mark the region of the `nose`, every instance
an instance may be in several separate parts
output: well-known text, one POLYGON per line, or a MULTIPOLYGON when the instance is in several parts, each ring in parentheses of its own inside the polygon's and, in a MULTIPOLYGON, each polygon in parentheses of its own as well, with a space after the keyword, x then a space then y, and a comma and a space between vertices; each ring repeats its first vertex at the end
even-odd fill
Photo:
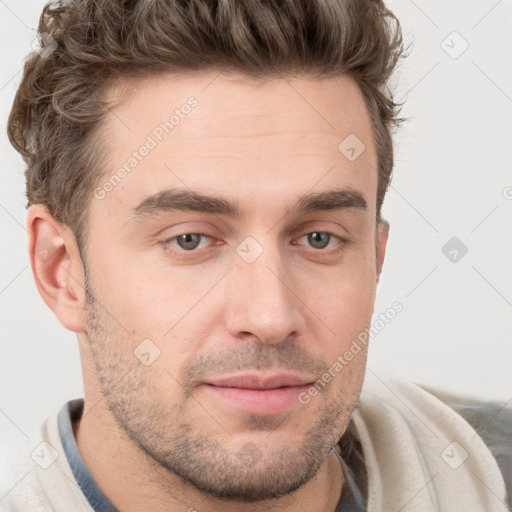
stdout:
POLYGON ((304 319, 301 310, 302 302, 298 294, 290 272, 286 270, 278 248, 270 249, 267 244, 262 253, 255 261, 249 263, 237 254, 234 255, 234 267, 229 276, 229 283, 227 287, 227 307, 225 318, 227 329, 232 336, 239 338, 255 336, 261 341, 268 344, 274 344, 301 333, 304 323, 304 319))

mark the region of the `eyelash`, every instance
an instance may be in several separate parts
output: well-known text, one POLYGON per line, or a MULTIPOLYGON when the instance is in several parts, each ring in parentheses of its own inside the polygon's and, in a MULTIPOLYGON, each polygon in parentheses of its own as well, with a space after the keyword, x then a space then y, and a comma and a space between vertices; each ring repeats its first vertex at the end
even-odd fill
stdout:
MULTIPOLYGON (((320 249, 310 248, 316 252, 332 256, 336 256, 343 251, 348 243, 348 240, 332 232, 315 230, 307 232, 299 236, 298 239, 313 233, 327 233, 339 241, 337 247, 329 249, 320 249)), ((179 234, 167 239, 162 242, 165 248, 169 251, 179 255, 184 255, 188 253, 192 254, 200 251, 200 249, 193 249, 188 251, 180 248, 174 248, 176 247, 169 248, 172 241, 176 240, 181 236, 185 234, 193 234, 213 239, 211 235, 205 232, 199 231, 197 232, 191 232, 179 234)))

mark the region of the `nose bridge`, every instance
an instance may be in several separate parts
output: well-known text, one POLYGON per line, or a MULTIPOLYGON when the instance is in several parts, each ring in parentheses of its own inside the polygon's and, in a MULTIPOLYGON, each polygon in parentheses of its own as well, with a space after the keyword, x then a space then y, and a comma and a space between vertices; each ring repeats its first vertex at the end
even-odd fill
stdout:
POLYGON ((298 302, 292 290, 289 273, 279 247, 268 236, 262 243, 249 236, 237 247, 232 275, 229 300, 231 304, 227 320, 230 332, 235 336, 241 333, 250 333, 258 337, 261 341, 269 343, 277 343, 301 328, 301 314, 298 308, 298 302))

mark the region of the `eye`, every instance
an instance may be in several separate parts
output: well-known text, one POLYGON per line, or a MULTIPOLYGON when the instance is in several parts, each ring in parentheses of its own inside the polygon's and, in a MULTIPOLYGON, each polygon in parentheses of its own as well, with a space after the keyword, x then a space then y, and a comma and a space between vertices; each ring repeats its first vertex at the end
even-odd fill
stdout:
MULTIPOLYGON (((346 240, 336 234, 324 231, 315 231, 304 234, 292 243, 297 244, 297 242, 306 244, 316 250, 327 253, 339 252, 345 247, 346 240), (305 242, 300 242, 305 238, 305 242)), ((181 252, 194 252, 211 244, 212 237, 206 233, 200 232, 181 233, 182 234, 169 238, 162 243, 170 250, 178 254, 181 252)))
POLYGON ((306 238, 307 240, 307 244, 316 249, 322 250, 327 248, 332 240, 333 237, 339 242, 343 243, 345 241, 338 236, 332 233, 319 231, 315 231, 305 234, 297 240, 300 240, 306 238))
POLYGON ((319 249, 323 249, 328 246, 331 238, 331 234, 326 232, 313 232, 306 235, 308 243, 310 243, 314 248, 319 249))
POLYGON ((211 237, 205 233, 186 233, 170 238, 164 242, 165 245, 169 244, 179 248, 185 251, 192 251, 198 248, 201 243, 201 240, 205 238, 210 239, 211 237))

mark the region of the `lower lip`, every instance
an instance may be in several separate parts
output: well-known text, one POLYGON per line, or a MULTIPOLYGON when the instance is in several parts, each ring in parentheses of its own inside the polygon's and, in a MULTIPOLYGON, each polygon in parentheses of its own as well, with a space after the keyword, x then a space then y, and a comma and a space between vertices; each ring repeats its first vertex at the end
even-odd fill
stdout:
POLYGON ((286 410, 295 405, 299 405, 299 394, 307 390, 309 386, 291 386, 264 390, 216 386, 207 384, 204 386, 207 391, 223 401, 240 410, 248 413, 262 415, 268 415, 277 414, 286 410))

